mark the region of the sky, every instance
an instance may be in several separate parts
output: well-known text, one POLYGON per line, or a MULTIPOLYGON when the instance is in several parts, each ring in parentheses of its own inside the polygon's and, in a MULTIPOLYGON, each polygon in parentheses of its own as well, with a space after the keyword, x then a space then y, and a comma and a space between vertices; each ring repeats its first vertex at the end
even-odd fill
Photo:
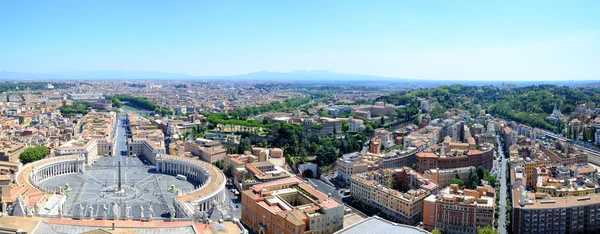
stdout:
POLYGON ((56 72, 115 70, 173 72, 199 76, 218 75, 234 75, 262 71, 290 72, 298 70, 328 70, 333 72, 416 79, 453 80, 600 80, 600 1, 355 1, 351 0, 337 1, 134 1, 67 1, 24 1, 0 1, 0 71, 37 73, 56 72))

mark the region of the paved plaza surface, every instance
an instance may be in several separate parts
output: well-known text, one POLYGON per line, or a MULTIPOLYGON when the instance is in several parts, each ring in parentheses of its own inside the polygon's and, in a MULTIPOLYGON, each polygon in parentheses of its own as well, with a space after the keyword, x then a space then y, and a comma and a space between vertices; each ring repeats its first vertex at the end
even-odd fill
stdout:
POLYGON ((170 210, 173 206, 173 199, 176 195, 168 189, 173 186, 181 192, 193 190, 198 185, 189 181, 179 180, 175 176, 156 173, 153 166, 142 157, 120 156, 104 156, 91 166, 86 166, 85 173, 79 174, 69 174, 54 177, 40 183, 45 187, 53 188, 69 186, 70 190, 66 191, 67 198, 66 207, 67 214, 78 218, 82 207, 84 217, 89 217, 90 211, 94 212, 93 217, 103 217, 105 205, 107 217, 113 217, 115 205, 119 213, 119 218, 124 218, 126 213, 126 206, 130 206, 130 218, 140 218, 141 205, 143 207, 144 215, 147 219, 149 207, 152 207, 155 218, 162 217, 170 217, 170 210), (118 192, 118 166, 119 160, 121 164, 122 192, 118 192))

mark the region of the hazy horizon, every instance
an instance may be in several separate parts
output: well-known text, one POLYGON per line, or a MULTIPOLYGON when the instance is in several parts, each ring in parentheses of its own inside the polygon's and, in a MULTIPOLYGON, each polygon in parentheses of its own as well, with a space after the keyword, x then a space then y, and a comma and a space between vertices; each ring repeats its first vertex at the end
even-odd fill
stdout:
POLYGON ((374 4, 350 1, 311 2, 279 1, 243 2, 234 3, 186 1, 169 4, 153 1, 111 1, 93 2, 65 1, 42 1, 31 3, 19 2, 0 2, 0 25, 5 36, 0 38, 0 71, 32 73, 116 71, 182 73, 191 76, 234 76, 264 71, 272 72, 317 71, 325 70, 337 73, 419 80, 526 81, 600 81, 600 17, 597 13, 600 8, 600 1, 565 2, 528 1, 524 2, 407 2, 385 1, 374 4))

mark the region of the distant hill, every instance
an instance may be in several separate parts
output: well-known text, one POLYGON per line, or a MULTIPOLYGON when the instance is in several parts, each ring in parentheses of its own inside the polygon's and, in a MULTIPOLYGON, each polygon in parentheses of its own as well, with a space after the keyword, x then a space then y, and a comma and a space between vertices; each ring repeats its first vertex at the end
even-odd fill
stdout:
POLYGON ((264 71, 238 75, 226 76, 192 76, 181 73, 153 72, 149 71, 92 71, 70 72, 38 73, 28 73, 0 71, 0 80, 42 80, 46 79, 51 80, 113 80, 117 79, 146 80, 241 80, 276 81, 313 82, 337 82, 360 81, 381 81, 385 80, 392 81, 398 81, 401 79, 366 75, 336 73, 324 70, 316 71, 298 71, 286 73, 278 72, 268 72, 264 71))
MULTIPOLYGON (((70 72, 38 73, 28 73, 0 71, 0 80, 17 80, 21 81, 32 80, 190 80, 212 80, 216 81, 220 80, 229 81, 241 80, 266 81, 279 81, 303 83, 320 83, 331 84, 335 83, 356 84, 395 85, 407 85, 419 87, 436 87, 440 85, 450 85, 454 84, 471 85, 503 85, 505 82, 480 80, 476 81, 468 80, 435 80, 387 77, 367 75, 338 73, 325 70, 319 70, 307 71, 301 70, 292 72, 270 72, 264 71, 245 74, 226 76, 194 76, 181 73, 156 72, 148 71, 92 71, 70 72)), ((571 86, 593 83, 599 81, 524 81, 514 82, 505 83, 519 86, 523 86, 545 84, 551 84, 571 86)))
POLYGON ((0 71, 0 80, 118 80, 128 79, 133 80, 159 80, 182 79, 190 78, 190 76, 182 73, 152 72, 150 71, 91 71, 69 72, 36 73, 28 73, 16 72, 0 71))
POLYGON ((326 70, 307 71, 301 70, 287 73, 277 72, 268 72, 264 71, 251 73, 232 76, 209 76, 203 78, 214 79, 241 80, 251 80, 280 81, 307 81, 311 82, 318 81, 316 82, 333 81, 361 81, 378 80, 376 81, 388 80, 397 81, 402 79, 377 76, 354 74, 347 74, 331 72, 326 70))

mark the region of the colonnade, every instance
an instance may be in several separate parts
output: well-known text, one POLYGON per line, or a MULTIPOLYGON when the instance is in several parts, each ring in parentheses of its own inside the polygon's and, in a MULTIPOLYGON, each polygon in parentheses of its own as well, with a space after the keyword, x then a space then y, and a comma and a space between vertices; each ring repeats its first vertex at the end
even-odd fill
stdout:
POLYGON ((198 211, 206 212, 216 204, 222 205, 226 200, 225 189, 225 176, 219 169, 205 162, 197 160, 183 158, 169 157, 162 157, 159 153, 156 158, 156 170, 161 173, 175 176, 178 175, 184 175, 189 180, 196 181, 200 186, 196 189, 183 195, 192 194, 196 193, 200 196, 198 198, 194 198, 192 202, 194 206, 198 207, 198 211), (201 191, 204 189, 208 190, 208 188, 204 188, 210 183, 222 183, 215 187, 218 187, 210 191, 201 191), (212 178, 208 170, 214 170, 216 175, 223 178, 212 178))
POLYGON ((47 179, 60 175, 75 173, 81 173, 85 172, 85 156, 81 155, 77 157, 66 156, 51 158, 42 160, 37 162, 32 165, 31 171, 29 174, 29 183, 38 188, 42 187, 38 185, 47 179))
POLYGON ((161 173, 175 176, 178 175, 182 175, 186 176, 188 180, 194 181, 201 185, 208 181, 210 177, 206 171, 202 166, 190 162, 175 160, 161 160, 156 163, 156 170, 161 173))

